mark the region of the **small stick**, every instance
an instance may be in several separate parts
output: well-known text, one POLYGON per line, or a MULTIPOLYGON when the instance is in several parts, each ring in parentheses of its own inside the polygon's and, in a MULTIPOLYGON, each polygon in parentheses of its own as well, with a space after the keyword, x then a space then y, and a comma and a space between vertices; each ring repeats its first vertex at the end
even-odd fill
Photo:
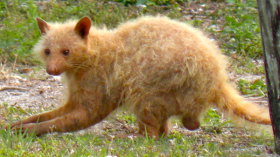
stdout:
POLYGON ((0 91, 9 90, 29 90, 26 88, 18 87, 6 86, 5 87, 1 87, 0 90, 0 91))

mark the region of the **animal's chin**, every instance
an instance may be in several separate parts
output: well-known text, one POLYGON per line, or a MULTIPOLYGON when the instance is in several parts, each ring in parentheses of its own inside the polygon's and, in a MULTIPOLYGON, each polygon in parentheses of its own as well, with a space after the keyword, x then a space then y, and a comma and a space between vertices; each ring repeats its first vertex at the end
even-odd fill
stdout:
POLYGON ((63 73, 64 72, 54 71, 56 72, 51 71, 47 71, 48 74, 51 75, 57 76, 63 73))

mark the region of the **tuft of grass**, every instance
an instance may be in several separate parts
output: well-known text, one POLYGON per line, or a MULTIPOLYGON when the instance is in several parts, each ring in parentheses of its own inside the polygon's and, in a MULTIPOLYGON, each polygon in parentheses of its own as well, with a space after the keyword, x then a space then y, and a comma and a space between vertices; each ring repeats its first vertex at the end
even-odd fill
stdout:
POLYGON ((266 96, 267 90, 265 82, 261 79, 254 80, 253 82, 248 81, 241 79, 237 82, 237 83, 239 91, 241 91, 242 94, 254 96, 266 96))

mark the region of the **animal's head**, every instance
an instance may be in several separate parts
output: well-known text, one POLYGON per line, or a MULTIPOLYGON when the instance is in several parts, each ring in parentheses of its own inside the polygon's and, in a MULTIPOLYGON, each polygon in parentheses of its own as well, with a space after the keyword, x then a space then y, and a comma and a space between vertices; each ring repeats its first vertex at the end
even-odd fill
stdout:
POLYGON ((87 52, 88 38, 89 33, 91 26, 91 22, 88 17, 84 17, 77 22, 70 22, 62 24, 50 24, 39 18, 36 18, 38 26, 40 30, 42 37, 34 49, 35 52, 38 53, 46 64, 46 70, 48 74, 53 75, 59 75, 67 70, 72 68, 74 66, 72 62, 76 59, 74 58, 78 58, 82 55, 87 52))

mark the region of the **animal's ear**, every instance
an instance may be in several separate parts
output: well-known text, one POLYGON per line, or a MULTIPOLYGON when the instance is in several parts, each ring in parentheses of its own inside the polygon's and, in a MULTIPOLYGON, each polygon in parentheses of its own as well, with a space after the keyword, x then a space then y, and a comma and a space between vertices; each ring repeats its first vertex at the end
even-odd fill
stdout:
POLYGON ((75 27, 75 29, 74 29, 77 34, 81 36, 81 38, 85 39, 84 38, 89 34, 89 31, 91 26, 91 22, 89 17, 83 17, 83 18, 79 20, 75 27))
POLYGON ((36 19, 37 23, 38 26, 42 35, 46 34, 46 31, 49 30, 50 26, 43 20, 37 17, 36 19))

